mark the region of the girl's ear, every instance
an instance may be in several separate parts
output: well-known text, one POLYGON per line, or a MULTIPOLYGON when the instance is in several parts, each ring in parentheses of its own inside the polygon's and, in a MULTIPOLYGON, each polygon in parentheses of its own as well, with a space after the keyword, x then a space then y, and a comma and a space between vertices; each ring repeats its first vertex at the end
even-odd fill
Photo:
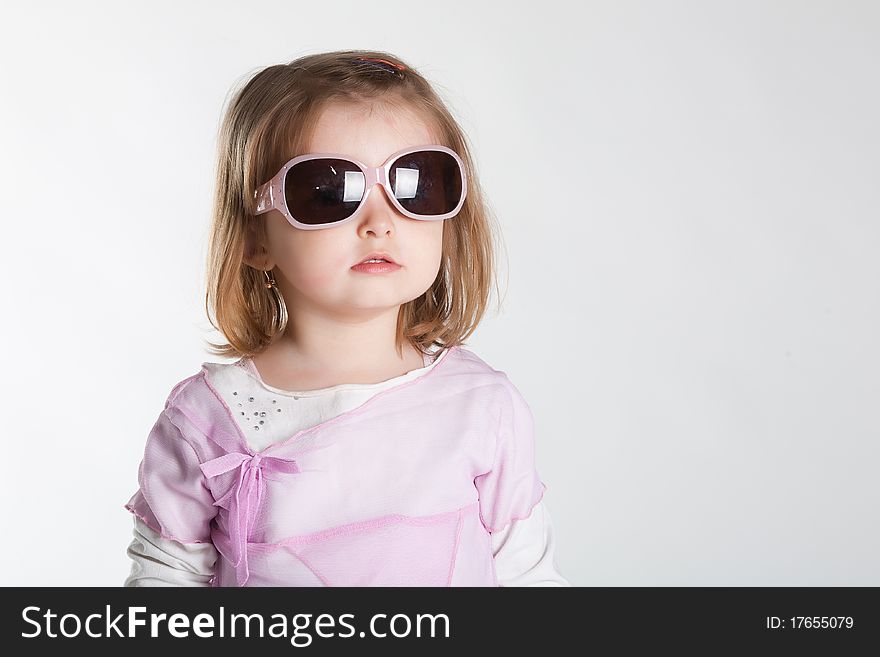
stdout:
POLYGON ((245 232, 243 260, 245 264, 247 264, 256 269, 268 271, 274 268, 275 264, 266 247, 265 238, 265 232, 258 229, 255 225, 257 222, 250 223, 245 232))

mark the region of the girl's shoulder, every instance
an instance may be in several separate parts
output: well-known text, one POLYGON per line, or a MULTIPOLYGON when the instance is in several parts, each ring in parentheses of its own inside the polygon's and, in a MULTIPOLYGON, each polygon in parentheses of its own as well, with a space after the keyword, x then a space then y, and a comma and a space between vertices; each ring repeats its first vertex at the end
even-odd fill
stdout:
POLYGON ((515 388, 507 372, 504 370, 496 368, 491 365, 473 351, 462 347, 458 347, 458 360, 460 364, 460 369, 465 372, 477 375, 481 375, 493 381, 506 388, 515 388))

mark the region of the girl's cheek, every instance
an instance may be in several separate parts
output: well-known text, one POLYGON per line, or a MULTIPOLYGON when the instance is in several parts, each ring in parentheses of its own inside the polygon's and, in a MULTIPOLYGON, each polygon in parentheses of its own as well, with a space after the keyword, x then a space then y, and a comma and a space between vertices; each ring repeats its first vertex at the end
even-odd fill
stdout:
POLYGON ((327 264, 310 266, 306 263, 299 270, 300 279, 301 283, 309 289, 318 291, 335 287, 346 272, 341 273, 332 266, 327 264))

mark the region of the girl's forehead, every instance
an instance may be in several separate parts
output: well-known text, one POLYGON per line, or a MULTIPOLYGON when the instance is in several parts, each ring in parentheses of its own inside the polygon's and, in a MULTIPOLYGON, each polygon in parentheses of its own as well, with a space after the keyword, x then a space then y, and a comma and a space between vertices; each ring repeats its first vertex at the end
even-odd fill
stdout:
POLYGON ((402 123, 421 122, 421 118, 414 108, 399 100, 375 100, 340 102, 328 102, 319 110, 318 119, 319 124, 325 123, 336 124, 340 122, 363 122, 374 120, 392 123, 402 123))
POLYGON ((378 166, 393 152, 412 146, 438 143, 431 125, 415 112, 407 108, 384 104, 348 104, 344 105, 332 105, 324 109, 319 116, 312 132, 305 152, 329 152, 347 154, 362 160, 369 165, 378 166))

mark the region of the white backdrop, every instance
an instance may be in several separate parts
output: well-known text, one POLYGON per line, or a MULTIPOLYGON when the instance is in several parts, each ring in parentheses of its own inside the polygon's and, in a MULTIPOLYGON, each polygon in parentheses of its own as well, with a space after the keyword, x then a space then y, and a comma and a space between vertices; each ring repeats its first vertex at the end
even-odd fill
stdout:
POLYGON ((403 57, 435 83, 474 144, 478 171, 504 230, 502 313, 490 315, 467 345, 495 368, 506 371, 528 400, 536 419, 538 464, 557 533, 559 569, 576 585, 880 585, 878 510, 880 336, 880 163, 880 5, 872 2, 624 2, 455 3, 377 2, 151 2, 6 3, 0 28, 3 231, 2 285, 3 391, 3 585, 120 585, 128 573, 132 518, 122 507, 133 492, 146 437, 174 383, 199 370, 203 338, 219 339, 205 317, 203 273, 216 132, 223 103, 233 85, 254 70, 316 51, 355 48, 383 49, 403 57))

